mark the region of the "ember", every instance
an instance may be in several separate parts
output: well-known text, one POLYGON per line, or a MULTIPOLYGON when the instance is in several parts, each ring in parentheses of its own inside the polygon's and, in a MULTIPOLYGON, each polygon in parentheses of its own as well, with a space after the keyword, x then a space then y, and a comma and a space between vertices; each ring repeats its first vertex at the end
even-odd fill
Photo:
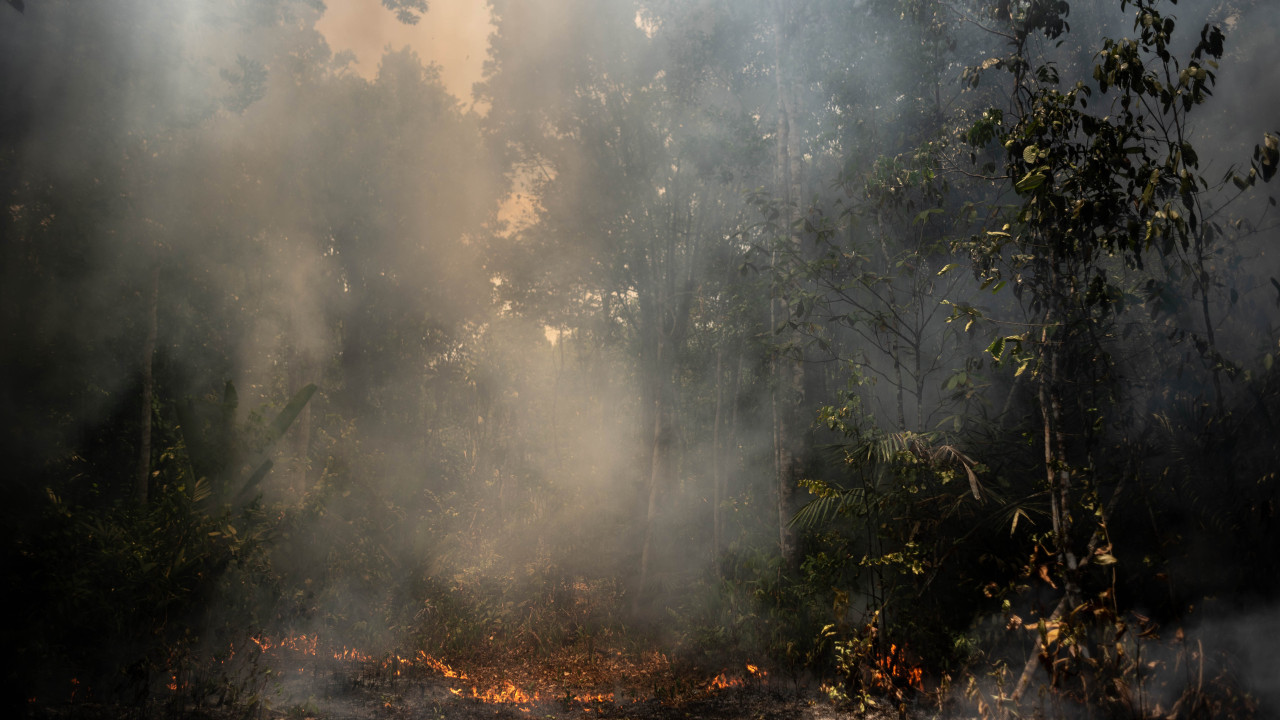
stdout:
POLYGON ((302 655, 317 655, 318 636, 302 634, 295 636, 289 636, 277 641, 260 636, 249 638, 264 652, 282 648, 302 655))

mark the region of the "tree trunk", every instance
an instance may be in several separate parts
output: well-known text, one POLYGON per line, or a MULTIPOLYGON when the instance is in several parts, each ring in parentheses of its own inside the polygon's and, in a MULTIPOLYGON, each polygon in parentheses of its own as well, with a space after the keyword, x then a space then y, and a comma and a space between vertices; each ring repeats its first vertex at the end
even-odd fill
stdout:
POLYGON ((723 393, 722 363, 723 359, 723 348, 717 346, 715 372, 715 409, 713 423, 712 473, 712 526, 713 532, 711 557, 714 561, 720 555, 722 530, 721 505, 722 499, 721 494, 723 467, 723 455, 721 431, 722 421, 723 393))
MULTIPOLYGON (((653 405, 654 418, 651 444, 649 490, 636 595, 633 600, 633 612, 638 613, 644 606, 643 598, 648 587, 652 554, 653 532, 656 520, 660 481, 664 462, 663 451, 663 386, 659 383, 653 405)), ((658 351, 660 364, 662 351, 660 345, 658 351)))
MULTIPOLYGON (((792 444, 791 404, 794 400, 788 391, 795 386, 794 370, 790 362, 775 351, 774 356, 775 383, 771 398, 771 412, 776 488, 776 500, 779 552, 784 561, 792 557, 793 539, 789 519, 795 461, 792 444)), ((786 27, 786 3, 778 0, 774 3, 775 19, 774 52, 775 56, 775 75, 778 109, 776 148, 776 180, 778 184, 778 198, 782 203, 783 233, 790 241, 793 221, 793 181, 790 150, 791 116, 785 76, 784 52, 786 27)), ((781 306, 781 299, 775 296, 771 297, 770 310, 771 331, 777 329, 780 313, 789 313, 789 309, 781 306)), ((778 254, 776 250, 771 256, 771 263, 776 266, 778 254)))
MULTIPOLYGON (((1051 516, 1058 567, 1063 584, 1063 595, 1046 622, 1051 625, 1061 621, 1065 614, 1080 603, 1080 591, 1078 577, 1080 563, 1071 547, 1072 526, 1071 505, 1072 477, 1067 455, 1067 447, 1061 391, 1061 356, 1068 330, 1069 309, 1055 255, 1051 252, 1049 266, 1049 304, 1040 338, 1040 360, 1038 394, 1041 410, 1045 475, 1051 502, 1051 516)), ((1015 706, 1028 688, 1045 647, 1039 639, 1025 666, 1010 697, 1015 706)), ((1090 542, 1090 549, 1096 545, 1097 535, 1090 542)))
MULTIPOLYGON (((309 450, 311 438, 311 403, 307 402, 292 425, 292 479, 293 491, 298 497, 307 492, 309 485, 309 450)), ((313 363, 307 353, 295 346, 293 356, 289 365, 289 397, 292 397, 311 381, 313 363)))
POLYGON ((134 499, 137 506, 145 506, 148 501, 152 448, 151 442, 154 386, 153 369, 153 361, 157 339, 158 325, 158 303, 160 267, 157 259, 152 267, 149 285, 145 299, 146 305, 145 311, 147 326, 142 352, 142 377, 138 463, 134 487, 134 499))
POLYGON ((1042 363, 1039 388, 1042 418, 1046 478, 1051 498, 1052 521, 1059 567, 1063 574, 1068 600, 1074 603, 1078 592, 1076 581, 1076 557, 1070 545, 1072 532, 1071 501, 1072 477, 1068 460, 1061 391, 1060 367, 1062 350, 1068 330, 1066 297, 1059 286, 1061 281, 1056 275, 1052 280, 1050 304, 1058 307, 1046 313, 1046 323, 1041 335, 1042 363))

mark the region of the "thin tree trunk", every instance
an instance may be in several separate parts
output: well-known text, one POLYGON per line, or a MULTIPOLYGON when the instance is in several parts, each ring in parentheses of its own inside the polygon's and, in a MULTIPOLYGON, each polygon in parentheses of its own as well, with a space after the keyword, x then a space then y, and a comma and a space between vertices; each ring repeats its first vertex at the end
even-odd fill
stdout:
MULTIPOLYGON (((795 461, 791 440, 794 429, 790 421, 792 397, 785 397, 786 407, 780 407, 779 393, 790 390, 795 386, 794 368, 775 351, 774 372, 775 380, 771 401, 776 489, 779 552, 785 562, 791 558, 793 547, 792 532, 789 523, 789 509, 795 461)), ((776 25, 774 38, 775 74, 778 108, 777 144, 776 151, 778 194, 783 206, 783 233, 790 240, 792 230, 793 182, 790 147, 791 116, 784 69, 784 35, 786 31, 786 4, 781 0, 777 0, 774 5, 776 25)), ((770 310, 771 330, 777 327, 779 298, 771 297, 770 310)), ((776 267, 777 253, 775 249, 771 261, 776 267)))
MULTIPOLYGON (((1077 577, 1078 561, 1070 546, 1072 525, 1070 496, 1072 480, 1067 458, 1067 449, 1060 386, 1060 357, 1066 331, 1065 297, 1058 286, 1058 277, 1054 274, 1050 291, 1050 310, 1046 311, 1045 320, 1040 339, 1041 359, 1038 390, 1042 419, 1045 473, 1051 500, 1051 517, 1059 568, 1062 573, 1063 595, 1046 621, 1048 625, 1060 622, 1067 611, 1076 605, 1080 594, 1077 577), (1058 337, 1050 336, 1050 330, 1055 330, 1058 337)), ((1027 662, 1010 697, 1015 706, 1027 690, 1044 649, 1043 641, 1037 640, 1036 648, 1027 662)), ((1050 268, 1056 268, 1055 258, 1051 255, 1050 268)), ((1096 542, 1096 537, 1090 543, 1091 548, 1096 542)))
POLYGON ((138 465, 135 479, 134 492, 135 503, 140 507, 147 505, 151 472, 152 441, 151 443, 154 386, 153 363, 158 331, 158 303, 160 268, 158 259, 153 264, 146 300, 146 314, 147 328, 142 351, 142 382, 138 465))
POLYGON ((648 587, 650 570, 654 526, 656 521, 657 507, 662 461, 662 409, 661 389, 654 401, 654 419, 651 452, 651 467, 648 500, 640 564, 640 573, 636 595, 633 601, 633 612, 639 612, 643 604, 643 597, 648 587))
POLYGON ((907 427, 905 420, 905 389, 900 358, 901 353, 898 336, 893 334, 891 344, 891 351, 893 358, 894 381, 896 388, 896 400, 897 422, 900 431, 905 431, 907 427))
POLYGON ((554 374, 553 381, 551 405, 550 430, 552 438, 553 454, 557 468, 563 468, 563 462, 558 433, 558 399, 560 391, 561 377, 564 370, 564 364, 565 360, 564 353, 565 329, 563 325, 557 325, 556 346, 552 350, 553 358, 558 352, 559 362, 554 374))
MULTIPOLYGON (((293 492, 300 496, 309 489, 309 451, 311 435, 311 405, 309 401, 302 409, 292 426, 293 492)), ((295 343, 293 356, 289 365, 290 385, 290 398, 310 382, 312 363, 306 352, 297 348, 295 343)))
MULTIPOLYGON (((1043 641, 1037 637, 1035 648, 1026 663, 1012 693, 1009 697, 1014 707, 1018 704, 1028 688, 1036 670, 1040 663, 1040 656, 1044 650, 1043 641)), ((1046 626, 1050 627, 1055 623, 1060 622, 1067 606, 1067 598, 1064 594, 1046 622, 1046 626)))
POLYGON ((923 346, 922 334, 926 325, 921 319, 912 333, 914 341, 912 344, 914 365, 916 404, 916 417, 915 426, 918 431, 924 431, 926 427, 925 410, 925 378, 922 360, 923 346))
MULTIPOLYGON (((1125 488, 1127 475, 1122 475, 1121 480, 1112 496, 1102 509, 1102 522, 1095 531, 1077 567, 1084 567, 1103 541, 1107 542, 1108 552, 1113 552, 1109 535, 1107 531, 1109 518, 1112 517, 1125 488)), ((1043 639, 1037 638, 1034 649, 1025 664, 1013 691, 1008 697, 1015 708, 1029 687, 1036 669, 1040 664, 1040 656, 1045 650, 1043 639)), ((1060 621, 1071 606, 1072 598, 1071 593, 1065 593, 1046 620, 1047 628, 1060 621)))
MULTIPOLYGON (((1072 520, 1070 512, 1070 501, 1072 481, 1066 455, 1066 436, 1063 427, 1062 404, 1059 387, 1059 371, 1060 339, 1049 339, 1047 326, 1042 332, 1042 345, 1046 358, 1047 368, 1042 368, 1040 395, 1043 429, 1045 471, 1051 498, 1052 519, 1059 564, 1063 571, 1069 593, 1074 583, 1076 559, 1070 547, 1072 520)), ((1059 327, 1059 332, 1065 332, 1065 328, 1059 327)))
POLYGON ((712 518, 713 522, 712 555, 713 560, 719 556, 721 545, 721 491, 723 468, 723 452, 721 444, 722 402, 723 391, 722 372, 723 348, 718 346, 716 352, 715 381, 715 408, 713 424, 712 479, 713 490, 712 495, 712 518))
MULTIPOLYGON (((738 353, 738 361, 733 371, 731 403, 727 431, 726 447, 733 449, 732 460, 736 469, 740 461, 740 457, 737 451, 738 445, 739 395, 741 391, 741 379, 744 361, 740 347, 738 353)), ((718 496, 723 499, 729 497, 729 473, 725 472, 722 478, 718 496)), ((722 514, 721 519, 721 540, 723 543, 724 518, 722 514)))
POLYGON ((1208 294, 1211 286, 1211 282, 1205 264, 1202 239, 1197 235, 1196 242, 1196 284, 1199 285, 1202 318, 1204 323, 1208 350, 1211 375, 1215 398, 1215 410, 1220 419, 1224 414, 1224 404, 1220 373, 1220 365, 1208 294))

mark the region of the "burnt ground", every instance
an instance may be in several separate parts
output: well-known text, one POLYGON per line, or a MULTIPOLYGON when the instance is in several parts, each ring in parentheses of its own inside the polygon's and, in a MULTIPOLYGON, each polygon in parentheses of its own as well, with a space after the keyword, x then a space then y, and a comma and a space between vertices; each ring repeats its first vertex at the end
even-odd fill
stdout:
MULTIPOLYGON (((463 658, 445 660, 420 651, 385 652, 375 656, 325 645, 313 637, 255 638, 254 643, 201 673, 174 676, 144 702, 130 707, 93 703, 93 688, 76 686, 79 703, 29 703, 24 714, 34 720, 88 719, 131 717, 141 720, 185 718, 208 720, 329 720, 505 719, 579 720, 610 717, 622 720, 840 720, 853 719, 892 720, 902 717, 896 702, 886 698, 871 708, 832 702, 817 684, 783 678, 746 660, 713 669, 675 660, 652 645, 629 644, 606 633, 555 648, 514 647, 480 642, 463 658)), ((919 707, 912 717, 930 716, 919 707)))
POLYGON ((864 711, 832 703, 815 688, 802 687, 798 682, 777 681, 765 673, 722 673, 712 678, 691 668, 678 668, 659 654, 642 663, 618 657, 612 662, 596 660, 594 674, 579 666, 568 669, 547 657, 535 665, 510 656, 500 667, 471 666, 457 678, 444 677, 436 666, 419 672, 422 662, 406 663, 405 674, 397 676, 384 665, 367 664, 355 674, 330 673, 325 682, 316 683, 316 675, 309 672, 283 677, 277 685, 266 715, 272 718, 331 720, 409 720, 445 718, 463 720, 583 720, 596 717, 626 720, 848 720, 855 718, 897 720, 897 707, 886 704, 864 711))
POLYGON ((548 720, 582 720, 586 718, 612 718, 620 720, 851 720, 855 719, 894 720, 900 716, 895 707, 871 708, 864 711, 835 705, 813 693, 794 688, 785 689, 762 686, 724 688, 673 699, 643 699, 582 702, 569 697, 522 702, 491 702, 455 695, 449 684, 429 679, 416 679, 407 682, 389 683, 354 683, 325 697, 310 697, 268 712, 272 718, 312 718, 328 720, 409 720, 445 718, 463 720, 525 720, 529 718, 548 720))
MULTIPOLYGON (((88 702, 28 706, 24 715, 33 720, 105 720, 109 718, 225 720, 544 720, 586 720, 592 718, 626 720, 897 720, 902 716, 891 700, 862 709, 832 702, 815 689, 788 683, 786 688, 760 683, 721 688, 689 689, 669 697, 631 697, 621 681, 615 695, 600 694, 589 700, 566 691, 558 698, 540 692, 538 698, 507 701, 471 697, 473 691, 458 689, 456 680, 423 674, 407 677, 388 677, 384 674, 357 673, 351 676, 325 672, 323 679, 310 671, 279 675, 260 695, 260 702, 248 707, 240 703, 177 703, 154 700, 144 708, 88 702)), ((912 712, 909 717, 924 717, 928 713, 912 712)))
POLYGON ((270 704, 250 710, 230 707, 176 708, 155 707, 145 711, 119 706, 88 703, 29 708, 26 717, 42 720, 105 720, 109 718, 192 718, 198 720, 232 720, 242 718, 262 720, 491 720, 583 720, 589 718, 635 720, 897 720, 900 716, 895 708, 884 706, 862 710, 837 706, 810 693, 763 688, 730 688, 712 692, 702 697, 679 700, 640 700, 622 703, 606 702, 585 703, 556 700, 540 700, 528 703, 492 703, 453 695, 445 685, 420 680, 394 687, 354 686, 330 694, 270 704))

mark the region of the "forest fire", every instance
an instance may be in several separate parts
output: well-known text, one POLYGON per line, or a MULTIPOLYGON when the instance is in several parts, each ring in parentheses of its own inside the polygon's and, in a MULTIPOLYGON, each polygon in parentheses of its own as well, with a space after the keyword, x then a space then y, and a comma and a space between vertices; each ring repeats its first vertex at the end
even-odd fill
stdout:
MULTIPOLYGON (((497 666, 480 665, 464 671, 422 650, 412 654, 389 653, 380 657, 353 648, 330 649, 315 635, 301 634, 278 638, 259 635, 251 639, 261 652, 284 664, 302 659, 343 661, 360 665, 362 674, 371 678, 434 677, 449 681, 444 689, 455 698, 487 704, 514 706, 522 712, 531 712, 536 704, 554 702, 590 713, 600 706, 639 702, 656 697, 672 698, 669 688, 674 684, 670 660, 659 652, 628 659, 620 656, 611 663, 574 664, 571 653, 560 663, 523 663, 508 656, 497 666), (629 686, 621 692, 617 691, 619 679, 625 677, 629 686), (601 691, 599 685, 612 682, 616 691, 601 691)), ((746 663, 741 671, 722 671, 706 684, 695 686, 694 695, 768 683, 768 672, 755 663, 746 663)))
POLYGON ((1269 669, 1280 630, 1280 431, 1280 222, 1280 0, 788 0, 614 1, 0 0, 0 434, 6 477, 0 509, 11 604, 5 680, 37 717, 489 718, 635 716, 652 719, 804 716, 742 707, 755 702, 895 698, 904 712, 1079 717, 1280 718, 1280 688, 1269 669), (480 82, 448 83, 461 56, 480 82))
POLYGON ((435 658, 428 655, 424 651, 419 651, 418 656, 422 664, 447 678, 453 679, 468 680, 469 678, 466 673, 460 672, 455 670, 443 662, 435 658))
POLYGON ((923 671, 921 667, 908 663, 904 649, 895 644, 891 644, 888 653, 876 660, 872 673, 872 682, 876 687, 886 690, 893 690, 903 685, 923 691, 923 671))
POLYGON ((337 650, 333 651, 333 658, 336 660, 345 661, 368 662, 373 660, 373 656, 354 649, 344 647, 341 651, 337 650))
POLYGON ((306 655, 317 655, 318 636, 302 634, 294 636, 287 636, 278 640, 257 636, 249 638, 264 652, 280 649, 285 649, 295 653, 306 655))
MULTIPOLYGON (((264 653, 276 652, 283 650, 298 655, 312 657, 319 657, 319 638, 315 635, 300 634, 295 636, 288 636, 278 639, 274 639, 262 636, 256 636, 249 638, 264 653)), ((374 655, 344 645, 340 648, 331 649, 327 652, 334 660, 366 663, 374 660, 374 655)), ((388 663, 394 659, 403 663, 403 658, 396 657, 387 659, 388 663)))
POLYGON ((492 689, 481 692, 472 686, 469 696, 459 689, 450 689, 451 694, 461 697, 465 697, 487 703, 498 703, 525 704, 538 701, 540 697, 536 691, 531 695, 525 692, 508 681, 500 688, 492 689))
MULTIPOLYGON (((433 674, 446 679, 472 682, 473 678, 466 672, 456 669, 444 661, 420 650, 414 655, 407 657, 397 653, 390 653, 380 659, 369 653, 344 646, 340 649, 322 651, 318 636, 302 634, 280 638, 257 636, 251 639, 263 653, 295 658, 299 656, 312 658, 331 657, 335 660, 359 663, 376 672, 397 677, 416 671, 433 674)), ((569 703, 580 704, 613 703, 613 693, 557 694, 524 689, 509 680, 503 680, 489 687, 474 683, 468 688, 453 687, 448 690, 454 696, 484 703, 526 706, 554 695, 569 703)))
POLYGON ((745 664, 748 676, 731 676, 724 672, 717 675, 707 686, 707 691, 713 691, 744 686, 749 682, 766 683, 768 673, 752 663, 745 664))

